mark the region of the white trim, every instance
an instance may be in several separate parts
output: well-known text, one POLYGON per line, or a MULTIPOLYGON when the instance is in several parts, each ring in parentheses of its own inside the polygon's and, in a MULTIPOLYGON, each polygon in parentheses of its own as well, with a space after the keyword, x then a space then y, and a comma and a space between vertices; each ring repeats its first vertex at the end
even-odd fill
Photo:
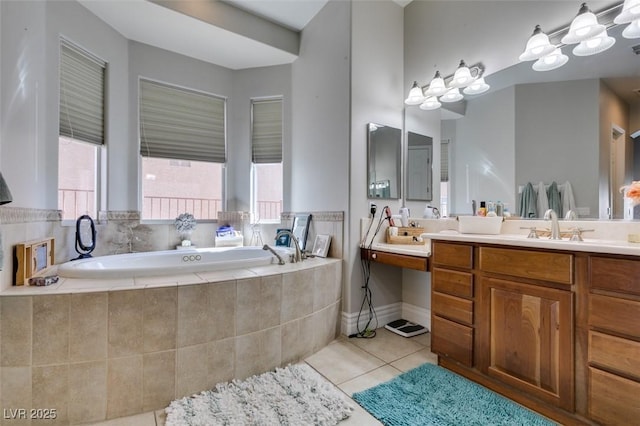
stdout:
POLYGON ((402 305, 402 318, 407 320, 421 325, 425 327, 430 331, 431 327, 431 313, 430 309, 421 307, 407 303, 403 302, 402 305))
MULTIPOLYGON (((374 307, 378 321, 377 328, 382 328, 389 322, 400 319, 405 319, 419 324, 424 326, 430 330, 431 326, 431 313, 430 309, 420 307, 403 302, 398 302, 384 306, 374 307)), ((357 326, 358 312, 350 313, 342 312, 341 317, 341 334, 348 336, 358 332, 357 326)), ((366 311, 361 314, 360 324, 364 325, 369 320, 369 312, 366 311)))

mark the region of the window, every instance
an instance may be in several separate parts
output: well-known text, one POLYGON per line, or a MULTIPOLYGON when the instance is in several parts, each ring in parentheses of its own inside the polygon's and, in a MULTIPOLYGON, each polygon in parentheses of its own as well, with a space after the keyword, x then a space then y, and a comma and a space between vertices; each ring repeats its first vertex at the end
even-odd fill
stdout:
POLYGON ((223 192, 224 164, 226 160, 225 99, 217 96, 163 83, 140 79, 140 144, 142 183, 142 218, 147 220, 172 219, 185 212, 191 213, 199 220, 217 219, 217 212, 224 209, 223 192))
POLYGON ((442 216, 446 218, 449 214, 449 172, 449 140, 442 140, 441 143, 440 177, 440 211, 442 216))
POLYGON ((283 175, 282 152, 283 129, 282 118, 282 98, 272 98, 268 99, 252 100, 251 123, 252 168, 251 209, 254 222, 278 222, 283 208, 283 175))
POLYGON ((105 62, 62 38, 60 53, 59 131, 58 176, 58 207, 62 212, 62 220, 72 220, 84 214, 96 216, 98 208, 97 202, 100 185, 100 157, 104 142, 104 112, 105 62))

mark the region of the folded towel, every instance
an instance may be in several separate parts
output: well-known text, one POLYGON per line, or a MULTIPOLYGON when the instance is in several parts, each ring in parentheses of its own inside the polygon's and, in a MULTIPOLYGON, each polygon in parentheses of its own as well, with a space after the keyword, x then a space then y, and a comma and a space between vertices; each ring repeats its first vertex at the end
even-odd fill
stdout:
POLYGON ((554 210, 559 218, 563 217, 562 205, 559 192, 557 183, 554 180, 550 185, 546 192, 546 195, 548 199, 548 204, 550 209, 554 210))
POLYGON ((518 214, 523 218, 537 218, 537 198, 536 193, 531 183, 529 182, 524 186, 522 193, 519 194, 518 210, 518 214))

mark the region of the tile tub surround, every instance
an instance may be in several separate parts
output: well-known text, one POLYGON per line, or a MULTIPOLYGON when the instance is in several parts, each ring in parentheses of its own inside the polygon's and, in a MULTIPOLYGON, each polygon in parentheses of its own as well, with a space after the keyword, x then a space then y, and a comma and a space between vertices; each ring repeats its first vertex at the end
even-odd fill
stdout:
MULTIPOLYGON (((212 387, 218 382, 243 378, 304 359, 326 346, 338 336, 341 298, 342 260, 315 258, 297 264, 275 265, 243 270, 169 277, 151 277, 119 283, 110 282, 104 287, 95 287, 98 283, 69 278, 54 288, 15 287, 0 293, 0 405, 4 408, 56 408, 56 421, 33 420, 33 424, 74 424, 100 421, 165 408, 172 399, 190 395, 212 387)), ((0 424, 15 424, 1 416, 0 424)))

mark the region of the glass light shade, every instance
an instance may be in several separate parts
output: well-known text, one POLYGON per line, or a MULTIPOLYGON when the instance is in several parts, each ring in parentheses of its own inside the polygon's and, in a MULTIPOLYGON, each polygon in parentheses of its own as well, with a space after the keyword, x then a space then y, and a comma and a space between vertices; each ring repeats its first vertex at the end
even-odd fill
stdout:
POLYGON ((621 13, 614 18, 614 23, 619 24, 625 24, 640 19, 640 0, 625 0, 621 13))
POLYGON ((13 198, 10 190, 1 172, 0 173, 0 205, 6 204, 12 202, 13 198))
POLYGON ((560 41, 564 44, 576 44, 594 37, 605 31, 605 26, 598 23, 597 17, 589 9, 586 5, 586 3, 583 3, 578 14, 571 23, 569 31, 560 41))
POLYGON ((471 74, 470 69, 466 65, 464 61, 461 61, 459 67, 455 72, 452 80, 449 85, 450 88, 462 88, 467 86, 472 83, 475 79, 471 74))
POLYGON ((640 18, 633 21, 623 30, 622 35, 624 38, 631 39, 640 38, 640 18))
POLYGON ((425 110, 433 110, 437 109, 441 107, 441 104, 435 96, 432 96, 432 97, 425 98, 427 99, 419 106, 420 109, 425 110))
POLYGON ((410 105, 420 105, 425 99, 423 92, 421 88, 415 80, 413 85, 405 102, 405 104, 410 105))
POLYGON ((428 88, 425 92, 426 96, 440 96, 446 93, 448 89, 445 85, 444 79, 440 75, 439 71, 437 71, 434 77, 430 83, 428 88))
POLYGON ((556 48, 552 53, 537 60, 532 66, 533 70, 538 71, 548 71, 556 69, 562 66, 568 62, 568 56, 563 54, 560 48, 556 48))
POLYGON ((440 101, 443 102, 448 103, 455 102, 459 101, 463 99, 463 95, 460 93, 458 88, 452 88, 445 94, 440 98, 440 101))
POLYGON ((588 56, 597 54, 602 52, 608 49, 614 45, 616 41, 615 38, 608 36, 606 31, 598 36, 581 42, 572 51, 575 56, 588 56))
POLYGON ((483 77, 481 77, 473 82, 463 90, 463 93, 469 95, 475 95, 483 93, 490 89, 490 87, 485 81, 483 77))
POLYGON ((541 31, 540 25, 536 25, 533 34, 527 42, 525 50, 519 57, 519 61, 527 61, 536 60, 553 52, 556 46, 551 45, 549 39, 548 35, 541 31))

